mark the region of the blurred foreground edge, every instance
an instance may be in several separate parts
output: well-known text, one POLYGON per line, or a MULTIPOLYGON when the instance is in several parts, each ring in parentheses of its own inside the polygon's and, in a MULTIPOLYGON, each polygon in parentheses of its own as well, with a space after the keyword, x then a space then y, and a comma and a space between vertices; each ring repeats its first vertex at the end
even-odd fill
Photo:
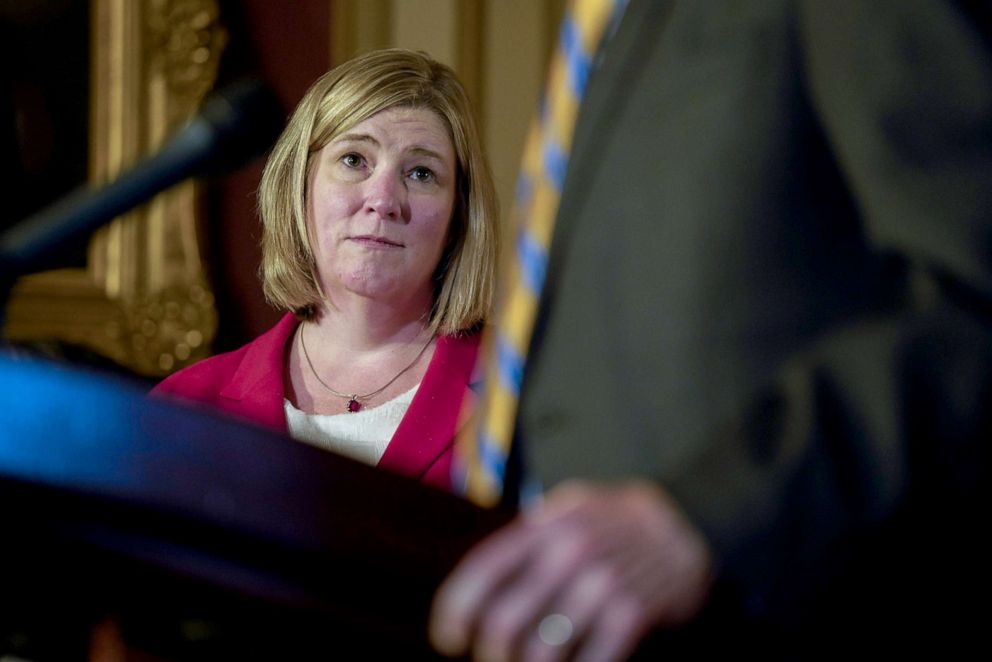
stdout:
POLYGON ((128 644, 158 659, 286 658, 325 657, 348 649, 367 655, 396 652, 408 660, 431 657, 424 630, 433 589, 471 544, 512 517, 512 512, 484 510, 454 496, 218 415, 148 398, 135 386, 78 370, 34 360, 16 360, 0 355, 0 586, 0 652, 28 659, 85 659, 89 631, 108 617, 118 623, 128 644))

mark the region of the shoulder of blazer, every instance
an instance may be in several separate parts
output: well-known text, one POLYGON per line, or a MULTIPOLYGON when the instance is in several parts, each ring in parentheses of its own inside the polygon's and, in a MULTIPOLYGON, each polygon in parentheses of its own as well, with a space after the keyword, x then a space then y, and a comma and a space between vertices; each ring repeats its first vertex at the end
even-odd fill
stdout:
POLYGON ((282 393, 282 358, 286 343, 298 324, 293 314, 287 314, 271 329, 237 350, 216 355, 177 372, 159 383, 150 394, 157 396, 172 396, 208 404, 218 404, 221 399, 239 400, 252 390, 262 386, 277 386, 282 393))

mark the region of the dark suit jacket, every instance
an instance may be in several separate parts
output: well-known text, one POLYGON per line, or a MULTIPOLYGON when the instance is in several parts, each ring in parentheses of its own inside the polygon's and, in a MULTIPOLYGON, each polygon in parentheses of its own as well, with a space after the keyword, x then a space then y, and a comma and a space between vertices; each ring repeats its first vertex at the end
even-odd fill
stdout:
POLYGON ((944 633, 969 617, 958 598, 981 591, 969 576, 988 584, 976 541, 978 495, 987 476, 992 372, 992 69, 986 11, 976 4, 931 1, 663 2, 633 0, 592 77, 580 118, 555 232, 541 311, 526 372, 518 426, 527 469, 548 485, 575 476, 606 480, 648 476, 667 486, 710 539, 720 560, 722 581, 742 617, 771 631, 847 642, 854 632, 870 632, 877 643, 896 632, 908 646, 938 626, 944 633))

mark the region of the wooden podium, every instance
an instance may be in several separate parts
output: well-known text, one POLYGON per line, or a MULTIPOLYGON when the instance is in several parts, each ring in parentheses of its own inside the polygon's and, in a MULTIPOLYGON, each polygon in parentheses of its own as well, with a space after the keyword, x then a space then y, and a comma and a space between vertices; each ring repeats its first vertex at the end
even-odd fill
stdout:
POLYGON ((0 356, 0 583, 0 651, 38 660, 85 658, 85 633, 107 616, 120 624, 127 643, 159 659, 332 659, 350 650, 370 659, 393 653, 409 660, 433 657, 425 639, 426 618, 434 588, 473 542, 511 518, 511 512, 484 510, 449 494, 215 414, 148 399, 136 386, 64 366, 0 356))

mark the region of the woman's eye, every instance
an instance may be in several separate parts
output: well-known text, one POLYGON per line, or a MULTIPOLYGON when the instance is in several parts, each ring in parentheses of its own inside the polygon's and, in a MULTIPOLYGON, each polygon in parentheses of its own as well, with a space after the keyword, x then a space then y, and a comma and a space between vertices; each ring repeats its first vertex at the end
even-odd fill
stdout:
POLYGON ((434 181, 435 176, 433 172, 428 168, 420 166, 415 168, 410 172, 410 176, 416 181, 425 183, 434 181))
POLYGON ((353 153, 348 153, 341 157, 341 162, 346 166, 351 168, 355 168, 360 166, 362 162, 362 158, 358 155, 353 153))

